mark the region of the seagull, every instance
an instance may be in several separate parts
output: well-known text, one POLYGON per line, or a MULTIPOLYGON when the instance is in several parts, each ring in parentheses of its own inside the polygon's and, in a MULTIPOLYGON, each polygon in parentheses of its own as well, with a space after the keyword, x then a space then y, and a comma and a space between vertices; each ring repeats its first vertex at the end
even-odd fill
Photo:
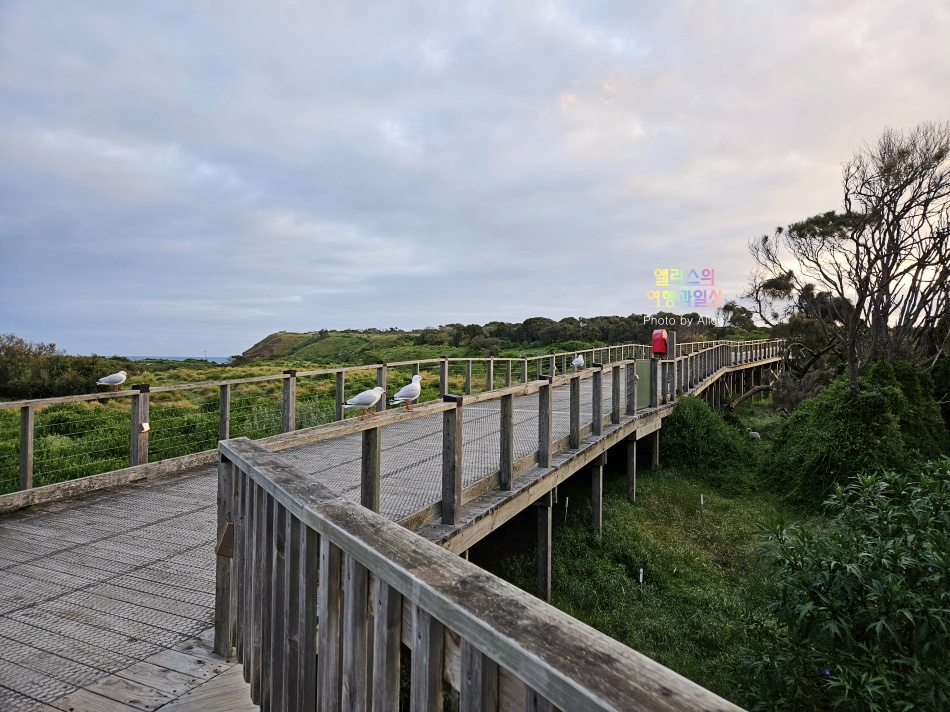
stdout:
POLYGON ((747 428, 748 437, 752 440, 760 440, 760 436, 761 437, 759 433, 751 430, 751 428, 747 428))
POLYGON ((342 404, 344 408, 362 408, 362 413, 359 420, 364 420, 366 414, 373 416, 377 415, 369 410, 379 401, 382 394, 387 392, 380 386, 376 386, 375 388, 361 392, 343 403, 342 404))
POLYGON ((399 403, 404 403, 406 410, 411 410, 410 402, 418 398, 421 392, 421 385, 420 381, 424 378, 420 375, 413 375, 411 383, 401 388, 394 396, 389 405, 395 405, 399 403))
POLYGON ((579 369, 583 369, 585 365, 585 361, 582 354, 578 354, 572 361, 571 363, 574 368, 575 373, 579 369))
POLYGON ((127 380, 127 375, 125 371, 120 371, 118 372, 101 378, 97 381, 97 385, 108 386, 114 386, 114 391, 118 391, 118 386, 127 380))

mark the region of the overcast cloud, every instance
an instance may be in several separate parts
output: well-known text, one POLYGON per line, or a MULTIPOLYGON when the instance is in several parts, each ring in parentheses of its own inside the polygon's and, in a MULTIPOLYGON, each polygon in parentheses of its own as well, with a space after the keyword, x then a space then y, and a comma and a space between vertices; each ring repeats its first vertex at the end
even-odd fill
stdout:
POLYGON ((741 293, 751 267, 746 240, 810 215, 840 207, 840 163, 883 130, 950 118, 950 4, 945 0, 882 1, 599 0, 536 2, 168 2, 0 0, 0 330, 83 355, 227 355, 239 353, 272 331, 431 325, 649 312, 656 267, 712 268, 727 299, 741 293))

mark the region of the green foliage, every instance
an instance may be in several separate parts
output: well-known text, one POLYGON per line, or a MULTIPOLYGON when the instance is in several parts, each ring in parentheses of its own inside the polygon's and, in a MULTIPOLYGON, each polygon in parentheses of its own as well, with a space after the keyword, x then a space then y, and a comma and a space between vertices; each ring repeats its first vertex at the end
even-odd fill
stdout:
POLYGON ((758 461, 758 452, 745 432, 729 425, 700 398, 690 396, 678 399, 677 404, 671 415, 664 419, 661 441, 661 462, 688 468, 704 481, 720 490, 736 492, 748 489, 753 483, 758 461))
POLYGON ((843 483, 857 473, 888 469, 904 471, 923 458, 935 457, 946 451, 948 435, 932 395, 932 386, 928 376, 907 364, 896 362, 892 364, 875 364, 862 376, 860 392, 854 393, 845 377, 839 377, 827 389, 807 400, 787 419, 777 435, 768 469, 777 489, 795 502, 814 507, 826 499, 836 484, 843 483))
POLYGON ((795 525, 777 524, 766 533, 773 576, 782 589, 753 620, 741 685, 745 704, 752 710, 950 710, 950 459, 944 458, 909 475, 892 472, 859 475, 847 487, 838 486, 827 504, 834 517, 829 529, 817 532, 795 525))

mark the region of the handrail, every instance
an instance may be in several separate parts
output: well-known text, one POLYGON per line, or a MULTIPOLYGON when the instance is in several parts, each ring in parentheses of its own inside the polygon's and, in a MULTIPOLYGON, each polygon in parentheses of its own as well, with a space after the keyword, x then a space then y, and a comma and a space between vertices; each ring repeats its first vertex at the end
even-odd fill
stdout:
POLYGON ((234 646, 254 701, 275 712, 320 709, 393 709, 399 695, 400 645, 404 639, 411 649, 411 709, 441 709, 444 679, 459 692, 462 710, 515 709, 614 710, 740 710, 735 705, 521 590, 378 515, 344 499, 256 443, 242 438, 219 443, 219 521, 223 534, 218 547, 218 585, 216 591, 216 650, 231 653, 234 646))
MULTIPOLYGON (((160 393, 218 387, 220 396, 212 404, 218 411, 217 441, 228 439, 232 434, 232 386, 280 380, 282 384, 278 417, 279 429, 270 433, 289 433, 298 431, 297 395, 301 380, 309 376, 335 374, 334 398, 336 421, 343 421, 342 403, 346 384, 345 373, 376 370, 376 384, 387 387, 388 369, 411 366, 416 373, 426 364, 438 365, 441 393, 447 394, 452 364, 464 364, 465 371, 462 395, 471 403, 496 397, 506 388, 518 388, 514 370, 518 367, 521 385, 533 384, 543 377, 553 377, 555 385, 566 383, 570 376, 568 357, 579 353, 584 355, 589 367, 599 357, 606 368, 644 358, 650 354, 650 348, 636 343, 521 358, 485 358, 485 391, 472 394, 472 364, 480 359, 464 358, 444 358, 305 371, 288 370, 277 375, 164 386, 139 385, 125 391, 0 403, 0 410, 18 408, 20 412, 18 479, 20 492, 33 488, 35 414, 39 408, 58 403, 125 398, 130 398, 129 447, 129 471, 124 477, 134 479, 134 468, 166 461, 149 456, 149 435, 161 435, 161 410, 152 408, 153 423, 149 423, 150 397, 160 393), (495 369, 503 366, 505 387, 496 387, 495 369)), ((714 366, 747 364, 755 360, 777 360, 784 340, 773 339, 753 342, 730 341, 690 342, 675 345, 673 358, 651 360, 657 370, 655 397, 651 397, 651 405, 665 404, 690 391, 714 366)), ((191 449, 188 459, 214 452, 191 449)), ((581 378, 593 378, 593 370, 581 371, 581 378)), ((385 398, 376 405, 378 413, 386 409, 385 398)), ((519 394, 535 392, 540 386, 533 385, 519 394)), ((616 417, 617 407, 614 402, 611 413, 616 417)), ((591 426, 596 430, 599 422, 595 418, 591 426)), ((118 483, 109 477, 108 484, 118 483)))

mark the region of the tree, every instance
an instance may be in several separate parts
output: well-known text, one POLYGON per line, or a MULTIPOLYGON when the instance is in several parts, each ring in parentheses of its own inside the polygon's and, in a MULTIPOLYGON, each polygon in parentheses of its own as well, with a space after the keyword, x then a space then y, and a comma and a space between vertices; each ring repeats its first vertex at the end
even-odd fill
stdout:
POLYGON ((823 333, 826 348, 834 348, 846 363, 851 387, 858 390, 858 375, 871 361, 901 358, 931 366, 948 345, 948 331, 938 327, 950 301, 950 123, 922 123, 908 132, 887 129, 873 145, 865 145, 843 164, 843 211, 820 214, 750 242, 750 251, 758 266, 745 297, 751 300, 759 317, 771 326, 796 314, 815 320, 823 333))

